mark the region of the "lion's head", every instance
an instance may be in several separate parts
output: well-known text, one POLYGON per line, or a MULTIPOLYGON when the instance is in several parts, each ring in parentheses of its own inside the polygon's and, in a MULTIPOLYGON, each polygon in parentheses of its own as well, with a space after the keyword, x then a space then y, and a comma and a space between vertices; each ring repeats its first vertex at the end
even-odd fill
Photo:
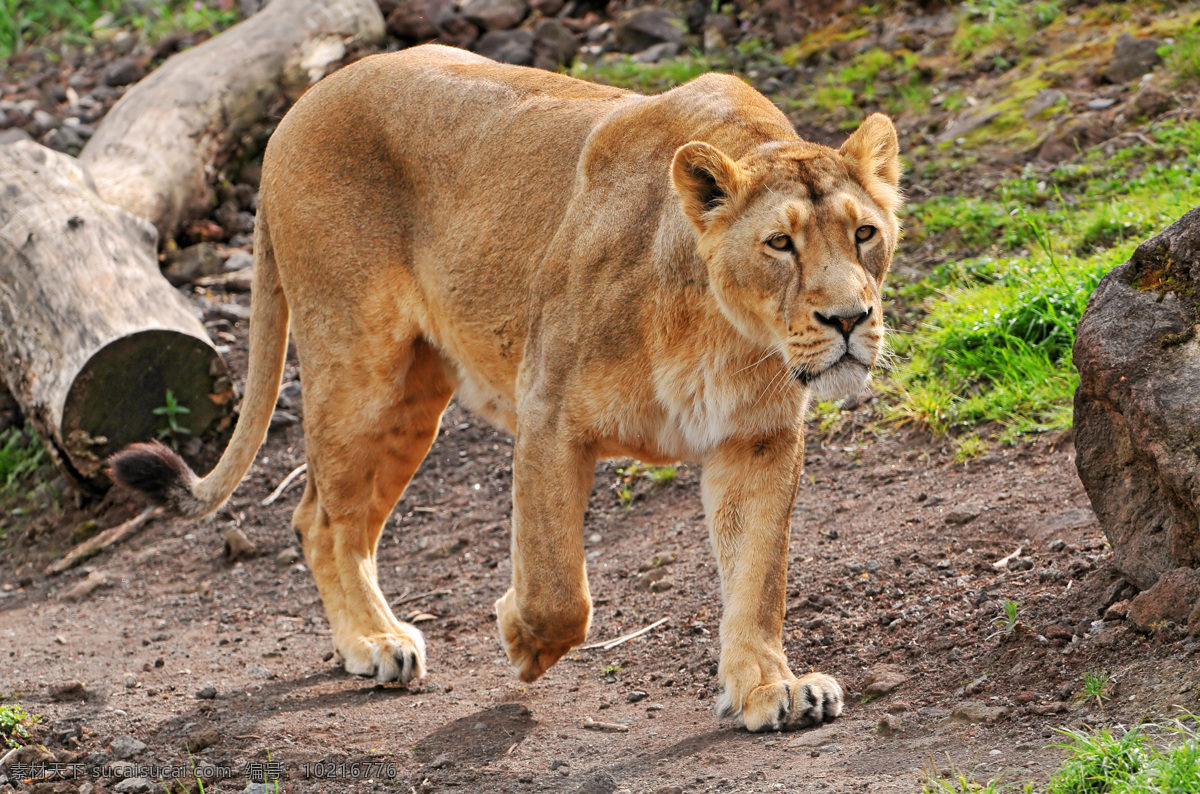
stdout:
POLYGON ((875 113, 838 149, 800 141, 779 141, 757 147, 736 161, 706 142, 690 142, 676 152, 670 173, 684 212, 698 233, 698 252, 707 264, 710 286, 725 316, 748 338, 781 354, 795 378, 821 396, 839 396, 861 390, 883 352, 884 334, 880 290, 897 242, 899 226, 895 213, 900 204, 898 140, 891 121, 875 113))

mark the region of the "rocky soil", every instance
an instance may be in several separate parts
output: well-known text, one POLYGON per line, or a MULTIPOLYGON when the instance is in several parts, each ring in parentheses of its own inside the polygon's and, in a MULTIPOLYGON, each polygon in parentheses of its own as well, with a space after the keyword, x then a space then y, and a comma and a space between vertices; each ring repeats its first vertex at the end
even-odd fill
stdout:
MULTIPOLYGON (((269 440, 230 505, 207 522, 155 519, 129 541, 56 578, 42 570, 84 536, 133 517, 145 506, 120 491, 95 504, 68 496, 50 511, 0 518, 0 695, 42 715, 33 745, 0 761, 0 791, 89 792, 162 790, 135 766, 196 767, 229 777, 205 782, 205 791, 264 791, 248 779, 279 771, 284 791, 676 792, 915 791, 924 768, 975 770, 976 776, 1038 777, 1058 764, 1058 728, 1124 722, 1200 708, 1200 644, 1167 616, 1190 579, 1130 606, 1136 592, 1119 574, 1078 476, 1070 436, 1044 436, 961 464, 947 447, 922 435, 872 429, 866 403, 834 433, 812 432, 791 544, 786 645, 794 670, 818 669, 839 675, 849 693, 846 715, 829 727, 791 734, 748 735, 713 717, 719 600, 715 570, 703 525, 696 468, 683 467, 664 485, 621 463, 600 466, 585 528, 596 612, 592 640, 612 639, 666 619, 645 635, 614 647, 576 650, 538 683, 523 686, 505 665, 490 607, 507 585, 511 440, 452 404, 433 451, 389 523, 378 552, 381 582, 397 613, 418 622, 430 642, 430 676, 412 687, 383 687, 346 675, 331 661, 328 623, 287 524, 303 480, 266 507, 260 503, 305 459, 297 367, 291 359, 269 440), (24 763, 64 763, 54 780, 22 782, 24 763), (1083 677, 1107 674, 1104 697, 1082 700, 1083 677)), ((382 0, 394 48, 433 38, 517 63, 554 67, 577 58, 596 64, 623 52, 649 64, 690 47, 719 53, 765 33, 789 45, 832 19, 815 13, 802 25, 789 4, 763 4, 738 20, 703 3, 664 9, 560 0, 474 0, 466 4, 382 0)), ((1148 118, 1195 113, 1192 95, 1110 69, 1155 69, 1144 47, 1126 47, 1128 58, 1109 48, 1025 100, 1017 115, 1041 127, 1030 143, 944 150, 996 121, 943 102, 898 119, 914 163, 907 185, 912 198, 984 192, 1016 168, 1044 169, 1088 146, 1116 145, 1148 118)), ((54 148, 76 152, 128 84, 202 34, 173 36, 148 48, 128 31, 108 31, 89 50, 53 57, 35 49, 12 60, 0 87, 0 143, 29 135, 54 148)), ((258 172, 254 157, 271 129, 267 122, 219 170, 219 204, 163 248, 164 272, 194 303, 239 379, 245 374, 250 253, 258 172)), ((862 37, 835 41, 789 65, 764 66, 750 78, 781 101, 872 45, 943 57, 953 32, 951 11, 907 9, 881 19, 862 37)), ((1007 79, 994 58, 982 58, 937 77, 938 96, 958 90, 982 104, 1007 79)), ((947 256, 933 241, 904 249, 896 275, 920 274, 947 256)), ((817 140, 836 141, 841 120, 792 111, 799 130, 817 140)), ((1049 37, 1037 45, 1051 50, 1102 35, 1082 24, 1072 42, 1049 37)), ((0 425, 20 420, 0 394, 0 425)))

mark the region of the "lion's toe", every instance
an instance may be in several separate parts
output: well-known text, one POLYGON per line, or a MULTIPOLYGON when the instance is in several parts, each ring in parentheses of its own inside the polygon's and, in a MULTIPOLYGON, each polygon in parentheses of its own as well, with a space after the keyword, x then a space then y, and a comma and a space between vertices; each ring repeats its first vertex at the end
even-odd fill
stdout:
POLYGON ((842 714, 844 699, 842 688, 834 678, 825 674, 813 673, 798 679, 791 679, 757 687, 746 696, 740 713, 735 714, 732 703, 722 700, 725 712, 722 716, 735 716, 751 732, 797 729, 818 725, 831 721, 842 714))
POLYGON ((403 684, 422 677, 425 672, 425 644, 421 633, 413 627, 402 625, 403 632, 371 635, 351 642, 348 648, 340 650, 346 672, 365 677, 370 677, 381 683, 397 682, 403 684))

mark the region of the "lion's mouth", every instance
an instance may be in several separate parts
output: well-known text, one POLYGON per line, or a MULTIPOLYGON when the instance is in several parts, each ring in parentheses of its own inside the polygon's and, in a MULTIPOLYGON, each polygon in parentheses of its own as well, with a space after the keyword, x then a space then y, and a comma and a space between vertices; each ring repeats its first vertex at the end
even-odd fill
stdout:
POLYGON ((853 355, 848 350, 836 361, 827 367, 815 372, 804 366, 794 368, 795 379, 805 386, 809 386, 821 378, 832 374, 840 368, 849 367, 859 367, 870 373, 871 367, 853 355))

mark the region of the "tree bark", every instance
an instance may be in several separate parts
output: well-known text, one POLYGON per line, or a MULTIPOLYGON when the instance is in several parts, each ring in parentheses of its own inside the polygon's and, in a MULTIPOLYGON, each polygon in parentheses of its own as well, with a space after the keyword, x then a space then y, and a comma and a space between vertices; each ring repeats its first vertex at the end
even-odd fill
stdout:
POLYGON ((113 107, 82 151, 79 159, 94 179, 101 198, 151 222, 163 237, 171 235, 187 220, 205 214, 213 201, 212 186, 216 163, 230 152, 252 125, 262 120, 281 89, 299 89, 323 77, 328 66, 342 59, 348 40, 382 41, 384 21, 375 0, 274 0, 263 10, 212 39, 171 58, 135 86, 113 107))
POLYGON ((0 147, 0 374, 28 420, 34 424, 63 474, 88 491, 104 488, 104 459, 130 443, 154 438, 168 421, 153 411, 164 404, 168 388, 190 412, 177 418, 187 432, 174 434, 178 440, 226 435, 234 396, 227 370, 190 305, 160 275, 156 254, 156 231, 149 223, 99 199, 90 178, 75 159, 28 141, 0 147))

